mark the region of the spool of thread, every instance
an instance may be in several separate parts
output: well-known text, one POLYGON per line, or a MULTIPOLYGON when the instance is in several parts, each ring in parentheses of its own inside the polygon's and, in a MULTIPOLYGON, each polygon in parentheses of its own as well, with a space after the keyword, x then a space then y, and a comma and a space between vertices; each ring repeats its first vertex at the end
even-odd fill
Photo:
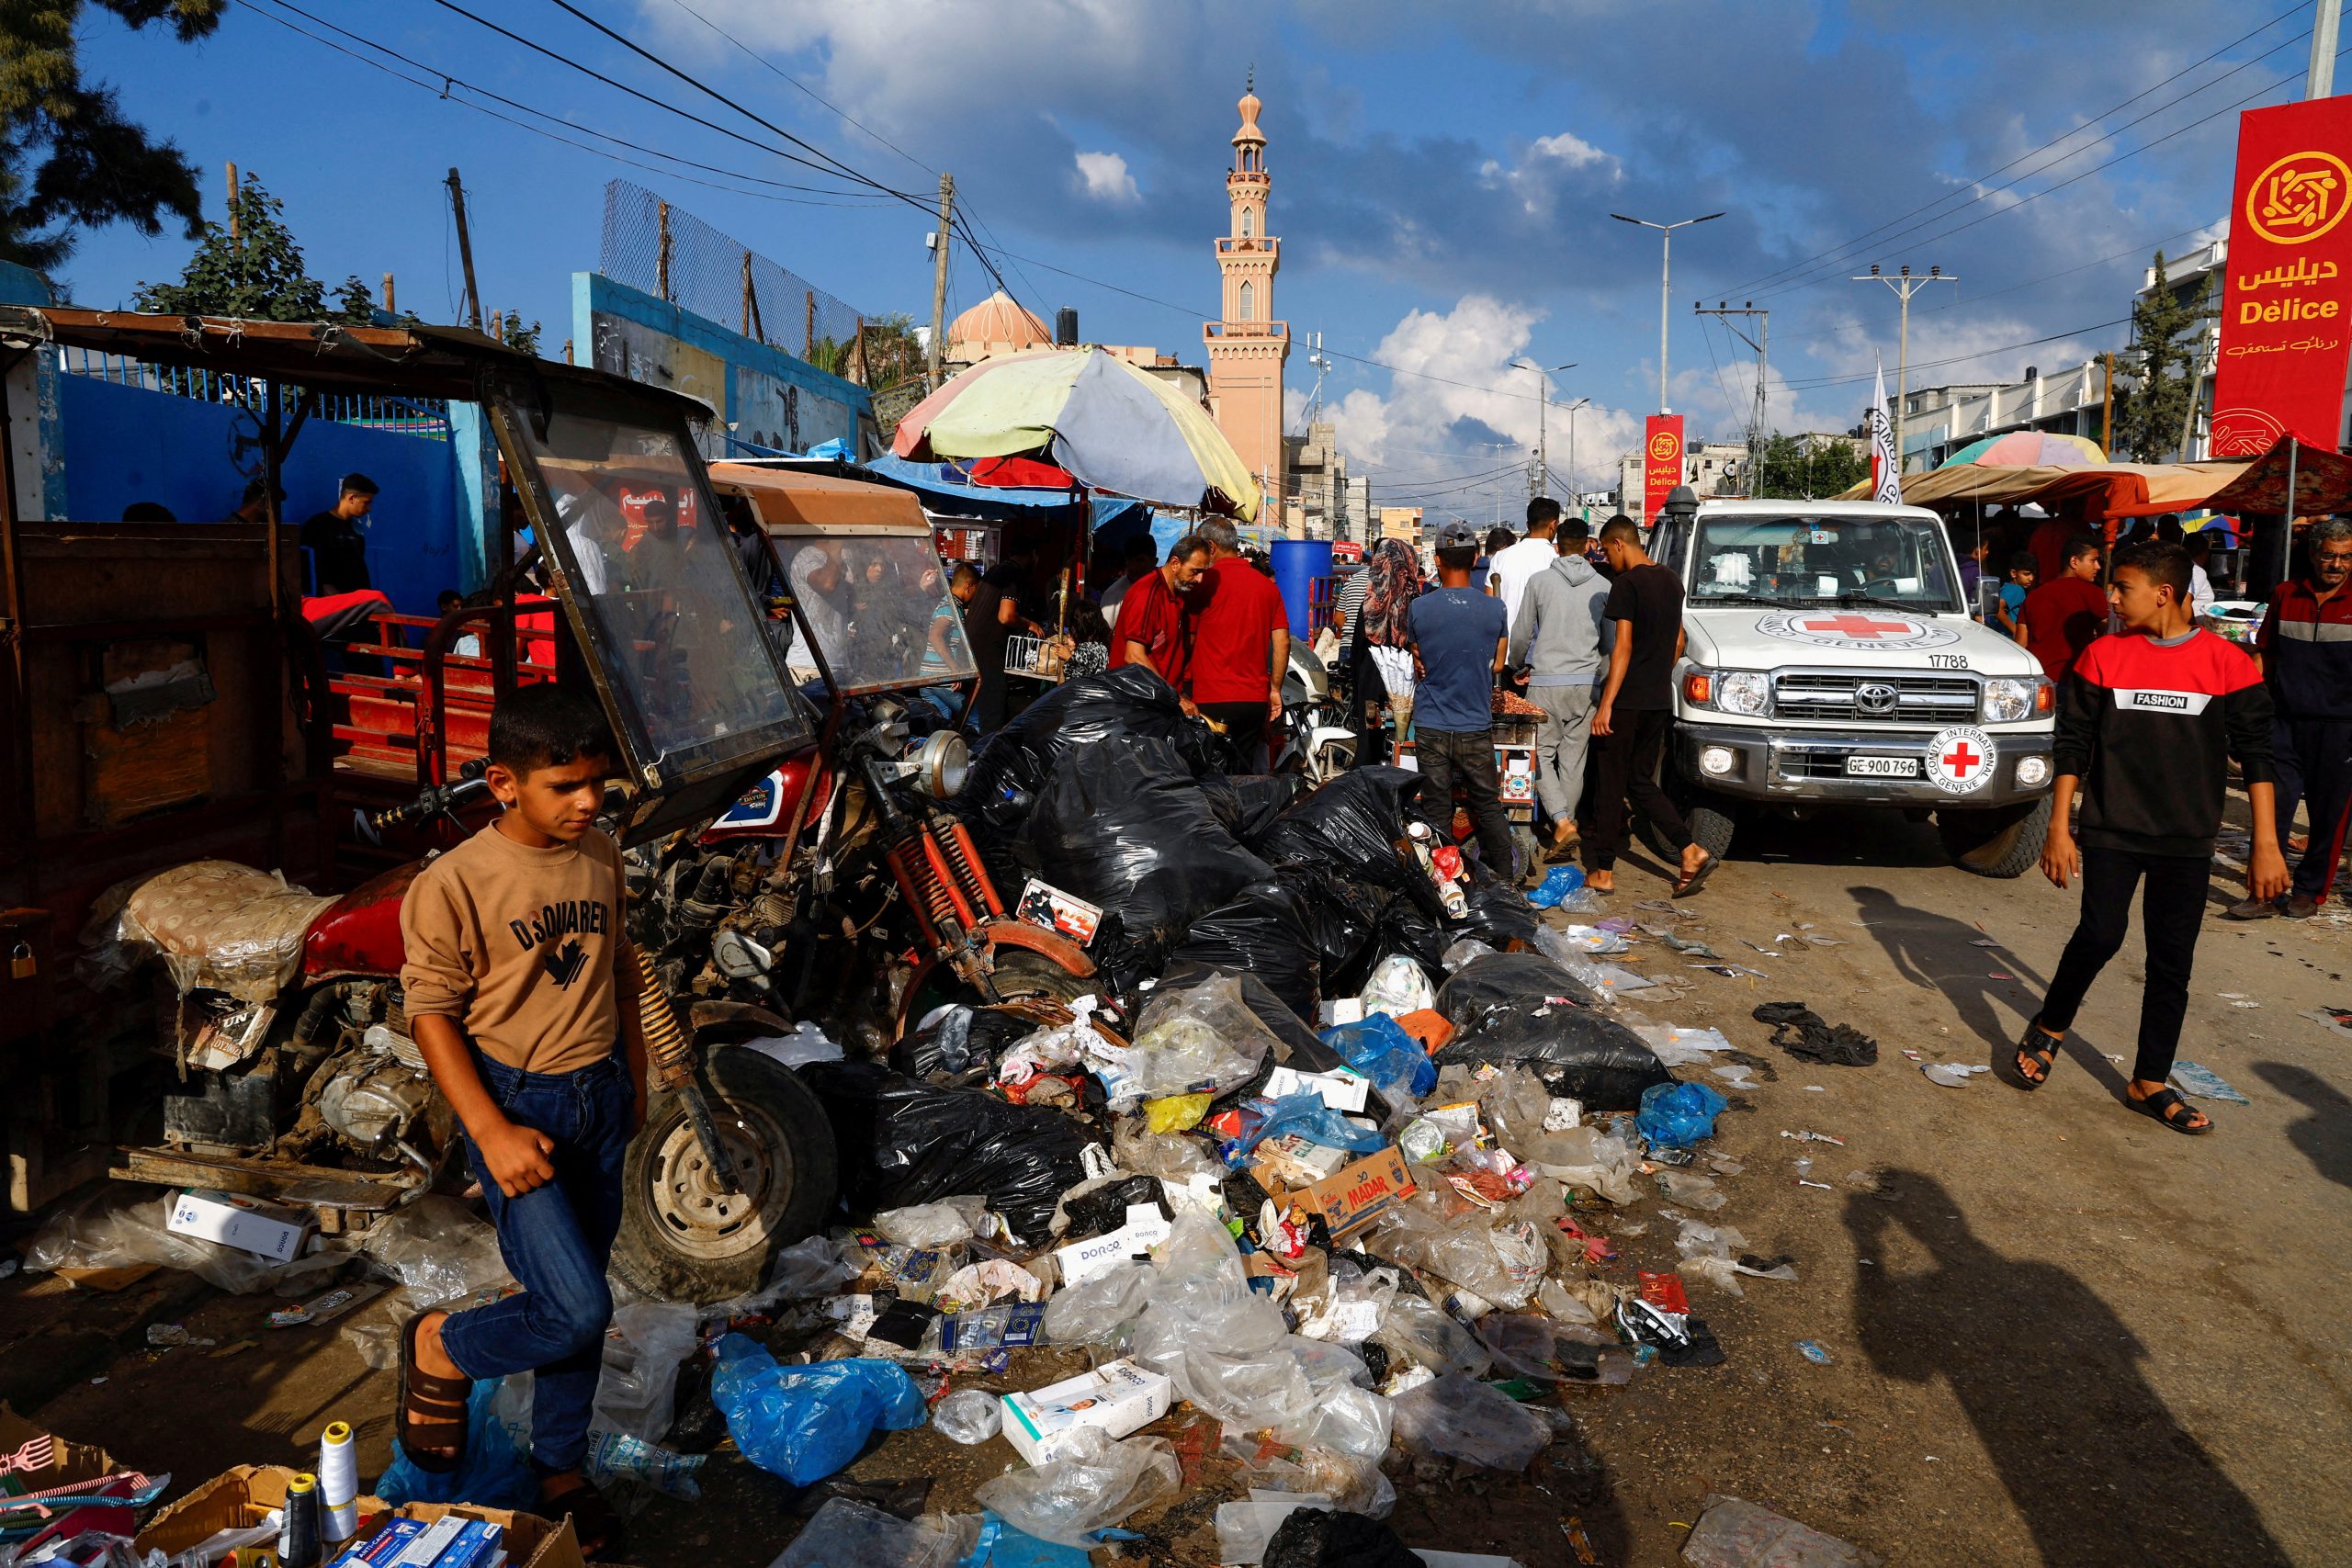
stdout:
POLYGON ((282 1568, 315 1568, 321 1558, 321 1516, 317 1477, 311 1472, 301 1472, 289 1479, 282 1516, 278 1557, 282 1568))
POLYGON ((325 1427, 321 1439, 318 1473, 322 1507, 323 1540, 327 1545, 339 1545, 356 1534, 356 1500, 358 1486, 354 1433, 348 1424, 337 1420, 325 1427))

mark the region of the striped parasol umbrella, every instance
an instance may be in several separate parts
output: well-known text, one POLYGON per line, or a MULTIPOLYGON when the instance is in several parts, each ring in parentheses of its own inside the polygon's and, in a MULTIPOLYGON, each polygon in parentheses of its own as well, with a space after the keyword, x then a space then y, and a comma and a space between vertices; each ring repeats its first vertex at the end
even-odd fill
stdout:
POLYGON ((915 461, 1026 456, 1051 461, 1086 487, 1175 507, 1203 507, 1254 520, 1261 500, 1258 485, 1204 410, 1169 384, 1094 346, 1077 349, 1045 349, 991 358, 948 380, 899 422, 891 447, 896 456, 915 461))
POLYGON ((2109 461, 2098 444, 2082 436, 2026 430, 1985 437, 1955 452, 1939 468, 1965 465, 2013 468, 2053 467, 2082 468, 2102 465, 2109 461))

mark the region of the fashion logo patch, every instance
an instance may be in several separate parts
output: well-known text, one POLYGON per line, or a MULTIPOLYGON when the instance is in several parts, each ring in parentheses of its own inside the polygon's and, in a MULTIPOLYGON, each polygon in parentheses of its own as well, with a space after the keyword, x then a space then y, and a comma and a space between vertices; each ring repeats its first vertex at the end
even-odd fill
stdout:
POLYGON ((587 963, 587 954, 576 937, 567 941, 560 949, 543 952, 541 961, 548 973, 560 987, 568 988, 580 975, 587 963))

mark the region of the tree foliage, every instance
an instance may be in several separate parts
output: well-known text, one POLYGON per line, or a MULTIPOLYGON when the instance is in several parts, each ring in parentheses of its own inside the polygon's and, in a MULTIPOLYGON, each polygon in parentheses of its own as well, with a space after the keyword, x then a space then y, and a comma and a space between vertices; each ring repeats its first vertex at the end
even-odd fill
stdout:
POLYGON ((499 315, 496 334, 505 345, 519 352, 534 355, 538 355, 543 329, 542 322, 535 319, 526 324, 518 310, 510 308, 499 315))
POLYGON ((204 223, 199 244, 175 283, 142 283, 133 293, 134 305, 142 311, 180 315, 213 315, 243 319, 296 321, 328 321, 361 326, 372 321, 374 303, 367 286, 354 275, 338 287, 334 309, 328 308, 324 286, 307 272, 302 251, 282 218, 282 205, 250 174, 230 203, 230 223, 204 223))
MULTIPOLYGON (((173 141, 152 140, 141 127, 124 117, 114 88, 84 79, 77 52, 90 0, 0 0, 0 257, 46 273, 64 264, 76 245, 77 230, 126 221, 149 237, 160 233, 167 220, 179 220, 192 239, 201 231, 196 168, 173 141)), ((135 29, 163 25, 182 43, 202 39, 216 29, 228 0, 94 0, 95 5, 135 29)))
POLYGON ((1758 456, 1756 493, 1759 498, 1808 499, 1835 495, 1869 476, 1868 457, 1854 450, 1854 444, 1843 437, 1775 434, 1767 441, 1758 456))
POLYGON ((2118 365, 2113 410, 2113 457, 2123 453, 2139 461, 2169 461, 2177 454, 2188 413, 2197 331, 2211 314, 2213 275, 2205 275, 2195 287, 2177 295, 2169 283, 2164 254, 2159 250, 2153 259, 2154 286, 2132 305, 2129 367, 2118 365))

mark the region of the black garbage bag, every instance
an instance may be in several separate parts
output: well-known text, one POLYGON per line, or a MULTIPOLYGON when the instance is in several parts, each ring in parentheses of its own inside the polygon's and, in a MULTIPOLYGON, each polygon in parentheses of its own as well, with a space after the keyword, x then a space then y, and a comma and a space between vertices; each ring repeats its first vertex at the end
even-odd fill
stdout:
POLYGON ((1348 996, 1361 989, 1372 969, 1388 951, 1379 941, 1383 920, 1392 904, 1400 901, 1400 896, 1351 876, 1345 869, 1298 865, 1277 870, 1275 879, 1294 887, 1304 896, 1309 918, 1309 931, 1321 964, 1322 990, 1326 996, 1348 996))
POLYGON ((1465 891, 1469 910, 1467 922, 1449 921, 1445 929, 1448 942, 1467 937, 1479 940, 1501 952, 1532 947, 1535 944, 1538 913, 1521 893, 1476 861, 1469 863, 1469 885, 1465 891))
POLYGON ((913 1077, 991 1070, 1009 1048, 1037 1028, 1034 1023, 1000 1010, 958 1006, 948 1009, 938 1021, 902 1038, 891 1047, 889 1057, 892 1067, 913 1077))
POLYGON ((1298 795, 1301 781, 1294 775, 1229 775, 1208 773, 1196 781, 1218 821, 1246 848, 1262 838, 1298 795))
POLYGON ((1289 1010, 1310 1024, 1317 1018, 1320 998, 1320 957, 1316 940, 1317 916, 1307 897, 1288 881, 1268 878, 1245 886, 1228 901, 1193 920, 1186 936, 1170 953, 1170 963, 1196 962, 1220 973, 1255 975, 1289 1010))
POLYGON ((932 1201, 958 1194, 981 1193, 1023 1242, 1043 1242, 1061 1192, 1086 1179, 1080 1153, 1090 1139, 1082 1123, 1054 1107, 1012 1105, 979 1089, 934 1088, 870 1063, 832 1062, 802 1068, 803 1079, 822 1101, 835 1132, 842 1194, 856 1214, 932 1201))
POLYGON ((1174 1212, 1166 1198, 1159 1179, 1148 1175, 1135 1175, 1114 1179, 1080 1196, 1066 1200, 1061 1206, 1069 1224, 1061 1238, 1065 1243, 1085 1240, 1112 1234, 1126 1225, 1130 1207, 1150 1206, 1158 1210, 1163 1217, 1173 1221, 1174 1212))
MULTIPOLYGON (((1285 1065, 1302 1072, 1330 1072, 1345 1065, 1339 1054, 1322 1042, 1312 1027, 1271 990, 1258 974, 1239 971, 1232 976, 1238 982, 1243 1003, 1273 1033, 1283 1049, 1269 1058, 1269 1065, 1285 1065)), ((1186 987, 1218 972, 1204 963, 1188 960, 1171 963, 1158 979, 1161 987, 1186 987)), ((1243 1089, 1254 1088, 1256 1078, 1243 1089)))
POLYGON ((1223 770, 1215 737, 1203 721, 1184 715, 1178 695, 1156 673, 1136 664, 1057 683, 988 740, 973 761, 959 799, 967 817, 976 817, 999 832, 1011 832, 1026 818, 1031 801, 1045 786, 1057 761, 1073 750, 1115 736, 1166 740, 1174 747, 1193 774, 1223 770))
POLYGON ((1553 1094, 1575 1098, 1597 1111, 1637 1111, 1644 1089, 1674 1080, 1648 1046, 1626 1027, 1594 1011, 1591 993, 1559 966, 1537 953, 1498 953, 1477 958, 1455 972, 1438 991, 1437 1007, 1458 1032, 1432 1059, 1439 1066, 1523 1063, 1538 1073, 1553 1094))
MULTIPOLYGON (((1415 959, 1432 976, 1443 976, 1443 953, 1460 936, 1441 925, 1436 918, 1410 897, 1395 896, 1380 917, 1372 953, 1375 957, 1402 953, 1415 959)), ((1347 988, 1345 978, 1334 980, 1335 993, 1347 988)), ((1368 965, 1365 974, 1357 980, 1358 987, 1370 973, 1368 965)))
POLYGON ((1269 873, 1265 863, 1241 847, 1219 822, 1180 754, 1163 739, 1114 734, 1057 759, 1016 844, 1017 857, 1051 885, 1104 909, 1104 920, 1091 951, 1098 965, 1118 976, 1142 977, 1161 968, 1170 943, 1181 939, 1193 921, 1269 873))
POLYGON ((1361 1515, 1311 1507, 1295 1508, 1283 1521, 1264 1549, 1263 1568, 1421 1568, 1422 1558, 1406 1547, 1387 1523, 1361 1515))
POLYGON ((1411 771, 1383 766, 1355 768, 1295 800, 1257 842, 1257 852, 1276 867, 1297 865, 1338 870, 1367 884, 1395 892, 1411 892, 1433 912, 1438 908, 1436 893, 1417 860, 1396 849, 1410 819, 1420 817, 1421 775, 1411 771))

